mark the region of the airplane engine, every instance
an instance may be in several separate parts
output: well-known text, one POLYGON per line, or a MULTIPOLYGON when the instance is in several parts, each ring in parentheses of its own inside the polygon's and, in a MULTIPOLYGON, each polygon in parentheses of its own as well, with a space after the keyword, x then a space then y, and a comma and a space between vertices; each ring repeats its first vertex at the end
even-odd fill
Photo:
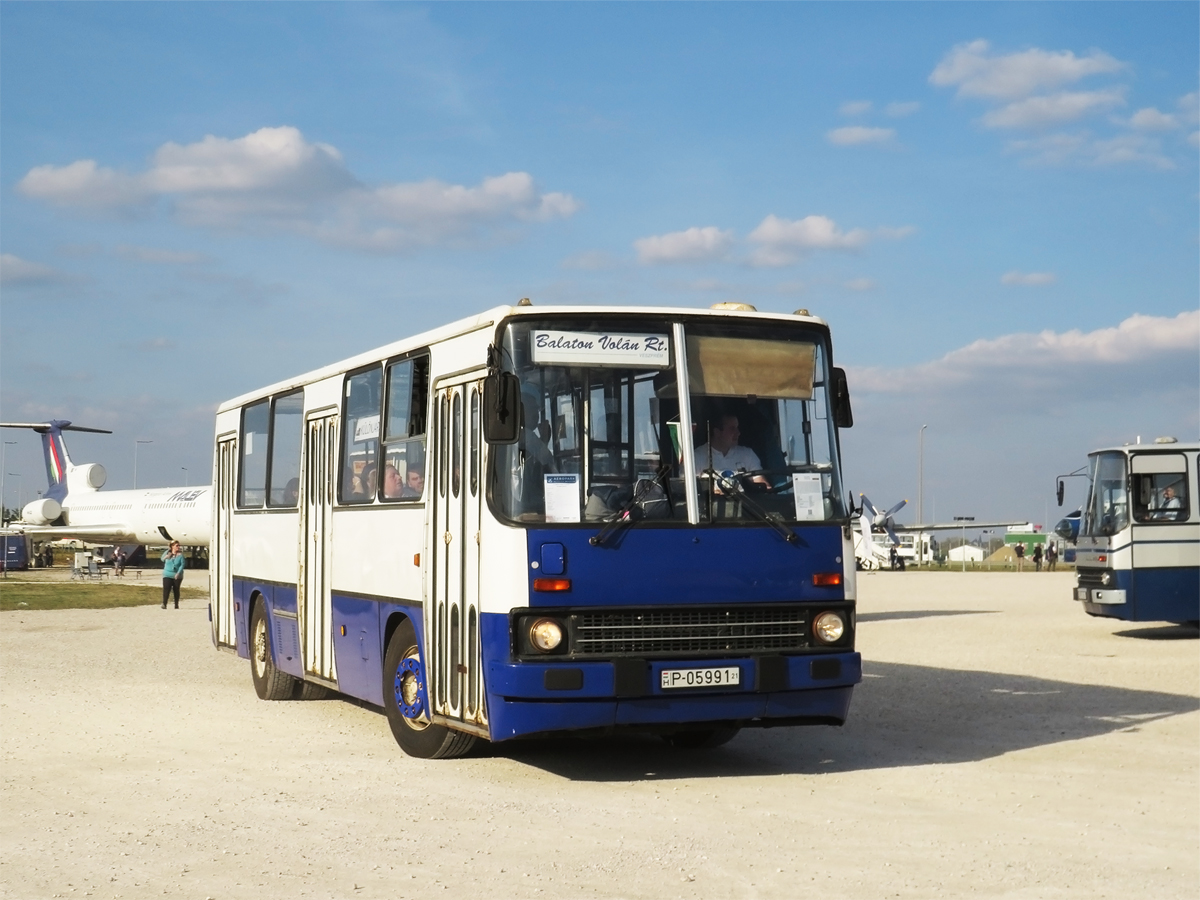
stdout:
POLYGON ((106 483, 106 469, 98 463, 91 463, 73 467, 72 480, 78 484, 85 485, 92 489, 100 489, 106 483))
POLYGON ((22 521, 27 524, 36 525, 49 525, 59 518, 62 512, 61 506, 55 499, 43 498, 25 505, 22 511, 22 521))

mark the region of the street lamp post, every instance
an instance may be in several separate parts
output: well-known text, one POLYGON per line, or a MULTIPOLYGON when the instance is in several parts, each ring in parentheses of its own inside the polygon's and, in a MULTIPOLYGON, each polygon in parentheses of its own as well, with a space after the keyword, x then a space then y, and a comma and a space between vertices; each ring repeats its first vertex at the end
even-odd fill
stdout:
POLYGON ((17 441, 3 441, 3 445, 0 445, 0 519, 3 519, 3 513, 6 496, 4 486, 4 473, 6 469, 4 458, 6 454, 6 447, 10 445, 16 445, 17 441))
POLYGON ((188 471, 187 467, 181 467, 184 474, 184 482, 185 482, 184 486, 187 487, 188 485, 188 474, 187 476, 188 471))
POLYGON ((137 489, 138 448, 139 445, 153 443, 153 440, 135 440, 135 451, 133 477, 133 488, 137 489))
MULTIPOLYGON (((924 423, 919 430, 919 461, 918 484, 918 524, 922 526, 924 522, 923 511, 923 442, 924 432, 928 425, 924 423)), ((924 546, 923 533, 918 533, 918 546, 920 549, 918 555, 918 566, 923 562, 924 554, 924 546)))
MULTIPOLYGON (((17 510, 21 510, 23 506, 23 480, 19 484, 19 493, 17 510)), ((10 477, 15 477, 19 479, 23 479, 20 473, 6 473, 10 477)))

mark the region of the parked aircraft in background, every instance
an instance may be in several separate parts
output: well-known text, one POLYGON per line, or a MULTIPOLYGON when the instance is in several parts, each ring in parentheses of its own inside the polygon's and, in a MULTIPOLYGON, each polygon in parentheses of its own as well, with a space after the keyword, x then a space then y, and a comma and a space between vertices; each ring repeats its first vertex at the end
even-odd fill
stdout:
POLYGON ((936 531, 956 531, 1003 528, 1024 523, 1018 522, 990 522, 958 521, 950 523, 931 523, 908 525, 899 525, 894 522, 894 515, 907 504, 907 500, 903 500, 885 512, 878 511, 864 493, 860 495, 860 505, 857 515, 858 527, 854 534, 855 555, 858 568, 869 570, 891 567, 891 549, 901 546, 900 533, 910 533, 918 535, 915 548, 918 562, 927 554, 923 552, 926 545, 922 535, 936 531))
POLYGON ((111 431, 73 425, 66 420, 52 420, 44 423, 0 423, 1 428, 29 428, 41 435, 46 465, 48 486, 41 498, 25 505, 21 512, 21 521, 10 523, 9 531, 23 533, 38 540, 78 539, 94 543, 161 544, 174 539, 187 546, 207 546, 210 539, 211 515, 211 486, 177 487, 108 491, 100 491, 106 480, 105 468, 98 463, 72 464, 63 437, 64 430, 107 434, 111 431))

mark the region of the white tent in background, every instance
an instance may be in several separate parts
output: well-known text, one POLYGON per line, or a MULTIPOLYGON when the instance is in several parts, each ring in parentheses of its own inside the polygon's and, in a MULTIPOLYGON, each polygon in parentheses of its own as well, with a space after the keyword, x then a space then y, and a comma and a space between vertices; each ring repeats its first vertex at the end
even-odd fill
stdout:
POLYGON ((979 547, 968 544, 966 544, 952 548, 948 552, 948 560, 956 562, 960 562, 964 561, 964 553, 966 562, 981 562, 984 558, 984 553, 979 547))

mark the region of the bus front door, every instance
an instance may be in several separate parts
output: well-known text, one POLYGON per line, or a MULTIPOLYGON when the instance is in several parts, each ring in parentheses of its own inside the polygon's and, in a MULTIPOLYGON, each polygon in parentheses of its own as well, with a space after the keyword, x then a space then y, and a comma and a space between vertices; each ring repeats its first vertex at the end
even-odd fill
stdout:
POLYGON ((432 487, 431 549, 433 554, 431 604, 426 604, 426 633, 429 639, 431 700, 438 716, 482 728, 486 727, 481 666, 479 595, 480 523, 482 497, 480 419, 482 381, 474 380, 440 387, 436 395, 435 481, 432 487))
POLYGON ((218 441, 216 455, 217 459, 214 489, 214 513, 210 569, 214 579, 211 589, 213 642, 217 647, 235 647, 237 642, 236 627, 233 611, 233 600, 230 541, 236 482, 237 444, 236 437, 231 435, 218 441))
POLYGON ((333 652, 330 556, 330 530, 336 477, 334 463, 337 416, 324 411, 307 419, 301 504, 301 549, 298 598, 299 629, 303 637, 303 658, 305 673, 332 682, 337 680, 333 652))

